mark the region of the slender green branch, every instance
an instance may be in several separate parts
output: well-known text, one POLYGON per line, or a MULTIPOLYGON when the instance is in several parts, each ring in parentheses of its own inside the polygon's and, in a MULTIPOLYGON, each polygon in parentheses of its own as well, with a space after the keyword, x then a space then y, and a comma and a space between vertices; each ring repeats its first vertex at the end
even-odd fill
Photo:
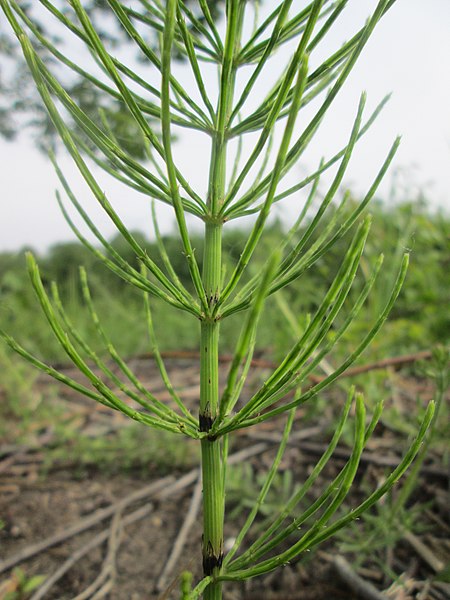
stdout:
MULTIPOLYGON (((266 420, 297 406, 304 403, 314 397, 321 391, 337 379, 349 366, 355 362, 370 343, 381 328, 393 307, 404 282, 409 262, 409 256, 406 254, 403 259, 400 271, 387 303, 383 310, 379 315, 375 323, 357 347, 337 369, 331 374, 305 392, 297 396, 294 400, 261 415, 241 422, 239 426, 240 428, 249 426, 266 420)), ((225 427, 219 433, 228 433, 231 428, 225 427)), ((272 398, 266 402, 271 405, 275 403, 275 399, 272 398)), ((296 386, 298 382, 294 379, 291 384, 292 388, 296 386)), ((268 406, 261 405, 260 411, 268 406)))
MULTIPOLYGON (((169 280, 154 262, 147 255, 134 240, 123 225, 122 230, 126 233, 124 237, 145 265, 155 277, 172 295, 167 294, 158 287, 150 282, 135 269, 128 264, 107 241, 101 234, 76 198, 53 157, 51 157, 57 174, 71 202, 90 230, 111 255, 123 274, 129 275, 126 279, 135 286, 139 282, 138 287, 148 291, 174 305, 189 311, 196 315, 200 312, 193 299, 187 301, 180 290, 169 280)), ((83 244, 91 249, 93 247, 80 234, 70 218, 62 203, 57 195, 64 217, 83 244)), ((105 264, 111 268, 113 262, 106 259, 105 264)), ((98 192, 99 190, 95 180, 92 180, 98 192)), ((100 257, 101 253, 95 250, 95 254, 100 257)), ((107 200, 102 196, 102 202, 107 200)))
POLYGON ((200 93, 203 101, 207 109, 211 119, 211 125, 214 125, 215 116, 215 112, 208 95, 202 76, 195 50, 193 36, 187 27, 180 9, 178 6, 177 15, 177 21, 192 70, 200 93))
POLYGON ((237 103, 236 103, 230 118, 230 122, 232 122, 234 118, 239 112, 250 94, 253 87, 262 71, 265 64, 271 55, 280 35, 280 32, 287 17, 293 0, 284 0, 279 8, 277 19, 269 40, 264 50, 264 52, 255 69, 248 81, 237 103))
POLYGON ((273 390, 278 391, 295 376, 298 370, 312 355, 329 330, 335 318, 342 306, 351 288, 370 228, 370 222, 368 218, 365 223, 356 234, 352 243, 334 280, 312 320, 302 336, 292 348, 280 365, 264 383, 262 387, 233 418, 229 425, 240 422, 250 415, 260 410, 268 401, 273 390))
POLYGON ((298 541, 291 545, 289 549, 273 557, 259 563, 253 564, 250 568, 233 571, 233 574, 227 574, 223 576, 225 578, 240 579, 262 574, 272 570, 287 563, 309 547, 310 542, 317 532, 323 529, 327 524, 329 520, 335 513, 347 495, 356 474, 362 452, 364 448, 365 434, 364 436, 365 422, 365 409, 362 397, 359 393, 356 397, 356 409, 354 443, 352 453, 348 462, 345 474, 337 490, 329 496, 329 503, 320 517, 317 518, 314 524, 298 541))
MULTIPOLYGON (((316 0, 310 14, 304 34, 302 35, 291 61, 289 67, 283 77, 283 82, 278 95, 272 105, 265 124, 259 139, 250 157, 236 181, 232 189, 225 200, 222 210, 222 215, 232 202, 236 195, 246 176, 262 151, 271 132, 282 108, 296 74, 298 73, 298 81, 294 88, 291 106, 288 119, 287 131, 289 126, 293 127, 298 112, 300 108, 300 101, 305 88, 307 77, 307 59, 305 56, 306 47, 311 36, 319 15, 323 0, 316 0), (303 64, 303 68, 299 73, 298 64, 303 64)), ((291 131, 287 143, 288 147, 290 141, 291 131)), ((277 167, 275 165, 274 172, 274 178, 277 167)), ((287 154, 287 148, 283 151, 287 154)))
POLYGON ((266 200, 261 210, 236 267, 220 298, 220 304, 217 305, 217 309, 222 305, 235 288, 241 277, 253 253, 260 238, 272 204, 283 168, 284 161, 287 153, 296 118, 301 101, 307 70, 307 60, 304 58, 301 64, 298 75, 295 91, 295 101, 292 105, 290 114, 285 129, 278 153, 275 166, 266 200))
MULTIPOLYGON (((134 98, 120 76, 110 55, 106 50, 101 40, 79 0, 72 0, 72 4, 77 15, 95 51, 120 93, 122 99, 142 131, 144 136, 148 139, 157 152, 165 159, 165 150, 161 145, 158 137, 149 125, 142 113, 134 98)), ((180 173, 177 170, 176 175, 181 184, 189 195, 196 200, 200 200, 180 173)), ((167 97, 167 103, 163 98, 164 89, 162 85, 161 96, 161 109, 163 112, 163 104, 166 104, 165 112, 167 118, 169 110, 169 100, 167 97)), ((165 118, 163 113, 161 117, 163 123, 165 118)), ((162 64, 163 74, 164 79, 164 67, 162 64)))
MULTIPOLYGON (((289 514, 284 510, 270 527, 255 542, 244 554, 233 562, 231 570, 237 570, 250 565, 279 546, 287 539, 295 533, 302 530, 309 519, 319 511, 329 499, 333 497, 342 488, 342 484, 347 476, 352 460, 348 459, 345 465, 338 474, 326 487, 316 500, 312 503, 295 518, 289 519, 289 514), (288 516, 288 524, 282 525, 288 516)), ((292 511, 314 482, 334 451, 338 439, 335 434, 330 444, 333 448, 328 447, 311 475, 299 491, 293 494, 286 507, 292 511), (319 472, 315 472, 317 467, 319 472)), ((367 444, 381 416, 383 401, 377 403, 371 419, 365 430, 363 446, 367 444)), ((347 413, 349 399, 352 400, 355 389, 351 389, 343 412, 347 413)), ((342 433, 344 423, 341 417, 340 428, 342 433)))
POLYGON ((174 388, 170 380, 161 355, 154 330, 152 316, 148 294, 144 294, 144 298, 146 314, 147 326, 153 354, 155 358, 163 382, 170 395, 190 424, 197 428, 197 421, 191 414, 174 388))
POLYGON ((228 553, 224 562, 225 569, 227 564, 239 549, 246 535, 250 529, 264 502, 273 482, 286 448, 288 442, 291 429, 294 421, 295 411, 291 411, 288 415, 287 422, 283 432, 277 452, 271 467, 268 471, 266 478, 262 486, 259 494, 244 524, 240 530, 231 549, 228 553))
POLYGON ((107 386, 90 368, 71 342, 67 333, 60 324, 42 283, 37 265, 32 255, 28 253, 27 258, 28 268, 32 284, 45 315, 49 324, 60 344, 68 356, 72 361, 91 383, 96 390, 105 398, 108 403, 134 420, 140 421, 159 428, 174 432, 179 433, 180 429, 166 421, 143 414, 136 410, 132 409, 115 394, 107 386))
MULTIPOLYGON (((330 442, 325 451, 314 467, 311 473, 297 492, 295 492, 272 523, 238 559, 231 561, 233 556, 231 552, 225 557, 224 566, 230 565, 230 569, 238 569, 251 564, 256 559, 265 554, 265 544, 279 529, 282 525, 290 516, 295 508, 301 501, 314 484, 333 454, 336 447, 342 435, 352 403, 355 391, 353 386, 349 392, 339 420, 336 426, 334 434, 330 442), (257 554, 256 553, 260 548, 264 550, 257 554)), ((273 545, 277 543, 274 538, 273 545)), ((300 525, 296 523, 296 529, 300 525)))
MULTIPOLYGON (((163 74, 164 68, 164 57, 160 62, 154 51, 148 45, 133 25, 122 6, 117 0, 108 0, 108 3, 127 32, 130 37, 134 40, 136 44, 142 51, 146 57, 150 59, 152 63, 156 65, 163 74)), ((207 116, 197 104, 192 99, 190 95, 170 73, 169 78, 170 83, 174 88, 179 96, 191 107, 204 123, 207 128, 211 125, 210 121, 207 116)), ((163 37, 166 33, 167 29, 167 21, 164 25, 163 37)))
MULTIPOLYGON (((149 412, 154 414, 161 420, 177 425, 183 431, 190 427, 188 422, 183 423, 183 419, 173 411, 155 398, 139 381, 121 358, 101 327, 97 314, 92 304, 85 271, 81 269, 81 277, 84 296, 88 304, 92 319, 111 357, 114 361, 135 386, 142 395, 137 394, 126 385, 120 379, 97 355, 89 346, 75 328, 63 307, 56 284, 52 284, 52 291, 53 301, 68 333, 78 345, 112 383, 114 384, 132 400, 136 402, 149 412)), ((191 424, 190 436, 196 438, 198 434, 191 424)))
MULTIPOLYGON (((380 0, 372 16, 359 34, 357 43, 349 55, 336 82, 328 93, 324 101, 308 125, 289 151, 284 162, 283 174, 287 173, 303 152, 322 122, 323 118, 346 81, 376 25, 382 17, 387 7, 391 3, 387 0, 380 0)), ((271 173, 258 185, 257 189, 252 189, 248 194, 249 198, 244 198, 239 202, 248 204, 251 197, 251 204, 266 191, 271 184, 271 173)))
POLYGON ((161 100, 162 120, 162 133, 165 158, 173 205, 192 280, 201 304, 206 311, 208 305, 197 262, 190 241, 184 213, 178 188, 176 169, 173 161, 172 154, 171 124, 169 103, 170 99, 170 83, 171 53, 176 11, 176 0, 169 0, 167 4, 166 19, 163 40, 162 65, 161 100))
POLYGON ((223 45, 221 37, 218 31, 215 23, 211 15, 208 4, 206 0, 199 0, 199 3, 204 16, 212 34, 218 54, 222 54, 223 49, 223 45))
POLYGON ((268 262, 263 274, 259 288, 256 293, 253 305, 242 328, 241 333, 229 371, 226 386, 221 399, 220 404, 219 418, 216 422, 218 426, 226 416, 233 408, 238 399, 239 392, 243 383, 242 378, 240 384, 237 384, 238 371, 245 356, 247 353, 247 366, 251 359, 254 346, 253 340, 270 283, 273 277, 279 261, 280 256, 274 253, 268 262))

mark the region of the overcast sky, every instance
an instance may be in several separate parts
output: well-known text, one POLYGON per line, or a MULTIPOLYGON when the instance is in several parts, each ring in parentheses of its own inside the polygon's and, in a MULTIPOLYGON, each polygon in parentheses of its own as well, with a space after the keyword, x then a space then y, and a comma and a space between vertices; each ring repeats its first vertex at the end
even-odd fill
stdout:
MULTIPOLYGON (((387 92, 393 92, 392 98, 354 159, 345 181, 357 194, 362 194, 370 183, 396 135, 402 134, 402 143, 393 166, 381 189, 383 198, 390 199, 394 172, 396 175, 396 195, 398 200, 415 197, 422 189, 432 206, 450 208, 450 0, 399 0, 379 25, 348 82, 347 89, 339 97, 333 112, 325 123, 312 150, 298 167, 297 175, 306 173, 308 168, 314 168, 322 155, 331 157, 348 135, 361 90, 368 92, 368 109, 373 108, 387 92)), ((58 185, 49 160, 36 150, 26 136, 22 136, 13 143, 0 141, 1 189, 0 204, 0 251, 18 249, 26 245, 41 251, 58 242, 72 239, 72 234, 60 214, 53 192, 58 185)), ((145 229, 149 219, 148 204, 143 197, 113 185, 107 189, 127 224, 132 228, 145 229)), ((197 188, 201 189, 205 171, 198 159, 200 150, 192 136, 178 143, 177 154, 181 168, 197 188)), ((106 235, 113 234, 113 228, 96 208, 80 180, 75 176, 69 159, 61 157, 61 165, 70 178, 80 200, 90 207, 106 235)), ((349 3, 347 20, 334 35, 341 35, 340 42, 349 36, 345 26, 366 17, 375 3, 370 0, 359 0, 349 3)), ((162 211, 161 219, 164 230, 171 229, 170 212, 167 208, 162 211)), ((293 4, 301 7, 306 3, 298 1, 293 4)))

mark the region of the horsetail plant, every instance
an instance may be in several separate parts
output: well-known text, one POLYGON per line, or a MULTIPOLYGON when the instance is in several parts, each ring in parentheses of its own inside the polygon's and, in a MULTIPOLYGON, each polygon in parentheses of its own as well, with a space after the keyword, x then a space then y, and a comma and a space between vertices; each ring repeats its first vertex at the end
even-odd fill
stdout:
POLYGON ((205 0, 108 1, 111 16, 134 45, 151 73, 150 82, 115 56, 97 30, 81 0, 63 3, 39 0, 48 17, 86 46, 96 66, 93 70, 72 59, 46 37, 18 1, 0 0, 1 7, 18 39, 42 100, 67 150, 95 198, 141 263, 141 270, 125 260, 104 237, 75 196, 54 155, 50 155, 66 197, 99 244, 92 244, 80 231, 57 193, 58 201, 70 227, 81 242, 112 271, 144 294, 144 315, 156 362, 172 402, 164 403, 142 384, 110 341, 97 314, 85 271, 80 272, 85 305, 117 371, 91 349, 66 314, 55 283, 48 293, 32 255, 28 253, 28 267, 33 287, 49 324, 65 352, 85 377, 84 385, 44 363, 3 331, 2 336, 15 351, 53 378, 144 425, 187 436, 200 442, 203 485, 203 578, 192 588, 187 577, 183 582, 183 598, 220 600, 224 581, 239 581, 274 570, 335 534, 379 500, 404 473, 417 454, 434 411, 431 402, 416 437, 401 462, 380 487, 350 511, 342 506, 354 480, 361 456, 381 414, 380 404, 368 420, 362 395, 351 389, 329 445, 306 480, 264 530, 248 541, 248 534, 278 470, 298 406, 313 400, 357 360, 384 323, 402 287, 408 263, 406 254, 384 307, 356 348, 338 365, 312 386, 307 385, 308 376, 325 360, 359 314, 382 267, 380 256, 355 300, 350 295, 370 229, 369 215, 357 223, 394 157, 400 140, 396 139, 366 196, 349 211, 345 205, 346 195, 320 232, 318 227, 338 193, 356 144, 371 126, 387 99, 364 121, 365 93, 361 97, 347 145, 305 178, 289 187, 286 178, 308 147, 375 28, 395 0, 378 0, 368 21, 345 44, 312 69, 313 60, 335 22, 348 5, 348 0, 315 0, 299 9, 297 1, 285 0, 268 7, 267 16, 249 32, 248 20, 257 5, 243 0, 226 0, 223 18, 216 24, 205 0), (353 234, 331 286, 284 359, 246 402, 241 394, 251 365, 262 311, 267 298, 298 279, 351 230, 353 234), (287 413, 287 421, 274 462, 248 516, 229 553, 224 553, 225 487, 229 436, 234 432, 287 413), (170 261, 152 209, 162 269, 132 235, 100 186, 90 163, 145 196, 149 203, 160 202, 172 206, 192 284, 185 286, 170 261), (200 322, 200 396, 197 416, 192 414, 170 381, 156 339, 152 317, 152 298, 158 298, 200 322), (71 98, 49 64, 81 76, 112 102, 119 102, 141 135, 147 159, 139 161, 115 133, 104 109, 90 115, 71 98), (270 255, 264 268, 256 272, 250 268, 273 206, 309 186, 309 196, 300 203, 298 219, 270 255), (174 152, 175 137, 184 127, 210 138, 209 172, 204 193, 197 191, 178 167, 174 152), (353 404, 355 408, 353 449, 347 463, 310 506, 299 513, 298 506, 329 461, 340 438, 353 404), (246 243, 231 272, 225 274, 221 240, 225 224, 249 215, 255 215, 246 243), (242 314, 241 332, 222 392, 219 387, 219 334, 222 320, 242 314), (291 55, 264 97, 255 91, 262 78, 273 66, 273 56, 281 49, 291 55), (202 270, 191 242, 187 215, 204 223, 204 250, 202 270), (173 56, 185 58, 195 89, 188 89, 174 73, 173 56), (317 204, 320 176, 337 165, 327 192, 317 204), (216 68, 219 83, 213 87, 205 71, 216 68), (308 121, 304 108, 311 103, 316 107, 308 121), (49 63, 41 58, 45 52, 54 59, 49 63))

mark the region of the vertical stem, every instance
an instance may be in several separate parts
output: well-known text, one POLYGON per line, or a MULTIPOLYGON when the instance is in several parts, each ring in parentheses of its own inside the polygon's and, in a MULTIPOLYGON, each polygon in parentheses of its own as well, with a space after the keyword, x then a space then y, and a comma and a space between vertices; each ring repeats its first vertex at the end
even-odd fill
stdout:
MULTIPOLYGON (((221 80, 212 145, 207 204, 208 212, 205 218, 205 239, 202 281, 206 297, 207 308, 201 322, 200 408, 199 419, 200 431, 208 432, 219 413, 219 320, 216 314, 216 307, 219 301, 222 269, 222 235, 223 221, 219 216, 225 193, 226 177, 227 130, 232 107, 236 68, 233 57, 238 48, 245 6, 237 0, 230 0, 227 4, 227 27, 221 69, 221 80)), ((201 441, 203 488, 203 568, 205 576, 210 575, 214 578, 220 571, 223 559, 223 535, 225 492, 224 469, 222 447, 222 439, 206 438, 201 441)), ((222 583, 214 581, 206 587, 203 597, 206 600, 222 600, 222 583)))
MULTIPOLYGON (((203 542, 203 568, 205 576, 218 574, 222 563, 223 553, 224 490, 222 457, 220 439, 210 439, 206 438, 201 441, 203 486, 203 517, 204 521, 203 542)), ((218 414, 219 388, 219 355, 219 322, 207 315, 201 323, 200 411, 199 420, 200 430, 208 432, 218 414)), ((222 225, 207 223, 205 227, 205 249, 203 279, 209 307, 213 309, 218 300, 221 270, 221 243, 222 225)), ((220 583, 212 583, 205 589, 204 598, 208 600, 220 600, 222 596, 220 583)))

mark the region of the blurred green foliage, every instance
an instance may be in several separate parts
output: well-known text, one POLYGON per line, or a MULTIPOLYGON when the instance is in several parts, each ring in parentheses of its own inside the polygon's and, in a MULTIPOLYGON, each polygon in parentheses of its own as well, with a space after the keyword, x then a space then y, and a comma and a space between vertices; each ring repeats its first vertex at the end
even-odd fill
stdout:
POLYGON ((25 600, 31 597, 31 593, 40 586, 46 577, 43 575, 36 575, 29 577, 25 571, 19 567, 13 570, 11 577, 0 586, 0 597, 4 600, 25 600))
POLYGON ((149 472, 156 473, 163 475, 173 472, 173 468, 185 471, 198 463, 198 447, 191 443, 180 443, 179 439, 164 431, 154 431, 135 423, 125 425, 116 430, 100 434, 90 435, 80 432, 77 426, 73 426, 69 423, 62 421, 58 424, 56 434, 58 443, 53 445, 46 454, 46 466, 53 468, 59 464, 72 466, 74 476, 85 477, 89 470, 96 469, 108 474, 131 471, 136 475, 147 477, 149 472))
MULTIPOLYGON (((442 212, 431 211, 425 203, 406 203, 390 206, 376 201, 372 206, 373 225, 354 292, 363 284, 366 268, 382 251, 385 255, 385 267, 359 318, 339 345, 340 356, 327 357, 335 365, 354 348, 381 308, 396 273, 401 255, 406 250, 411 251, 411 261, 406 283, 389 319, 362 359, 368 361, 431 348, 438 344, 447 344, 450 338, 450 315, 447 307, 450 275, 448 245, 450 234, 450 217, 442 212)), ((149 352, 150 348, 141 295, 104 267, 97 258, 76 241, 54 245, 45 255, 38 257, 46 287, 57 280, 63 304, 79 331, 97 351, 104 351, 83 301, 79 281, 79 266, 84 265, 87 270, 93 298, 104 328, 123 357, 149 352)), ((0 254, 0 326, 38 357, 54 362, 65 362, 65 357, 40 311, 26 272, 23 252, 0 254)), ((0 439, 17 439, 39 412, 44 423, 50 407, 34 384, 38 373, 4 346, 0 346, 0 395, 3 399, 0 410, 0 439)), ((337 271, 347 239, 342 239, 328 254, 283 292, 283 298, 301 332, 337 271)), ((197 322, 155 300, 153 306, 155 328, 162 350, 197 349, 199 333, 197 322)), ((291 346, 293 328, 273 297, 267 303, 257 341, 258 348, 279 357, 291 346)), ((268 248, 273 247, 285 233, 281 222, 274 222, 267 230, 249 270, 249 277, 265 262, 268 248)), ((166 250, 184 285, 190 287, 190 278, 185 258, 177 236, 168 235, 163 238, 166 250)), ((246 231, 231 229, 225 233, 224 252, 229 270, 238 258, 246 239, 246 231)), ((385 374, 376 371, 358 377, 356 383, 365 390, 367 398, 376 401, 385 388, 385 374)), ((242 320, 242 313, 225 321, 221 335, 223 353, 232 351, 242 320)), ((406 434, 416 425, 391 409, 387 417, 391 427, 406 434)), ((163 269, 156 243, 148 240, 142 233, 135 233, 136 238, 163 269)), ((129 247, 119 236, 111 243, 129 262, 137 261, 129 247)), ((202 256, 202 239, 194 236, 193 245, 200 261, 202 256)), ((122 445, 132 457, 133 450, 125 438, 122 445)), ((316 411, 323 407, 319 398, 311 410, 316 411)), ((84 453, 82 443, 79 449, 81 463, 84 453)))
MULTIPOLYGON (((360 338, 384 303, 386 294, 396 274, 401 255, 405 250, 411 252, 411 263, 406 283, 382 334, 376 338, 369 351, 372 357, 386 357, 428 348, 437 343, 446 343, 450 337, 450 315, 447 309, 450 274, 448 243, 450 236, 450 217, 442 212, 431 211, 425 203, 406 203, 387 206, 381 202, 372 204, 373 226, 353 295, 357 294, 369 265, 382 251, 385 256, 385 267, 359 319, 340 347, 340 352, 347 352, 360 338)), ((95 348, 96 333, 84 308, 79 281, 79 266, 84 265, 87 270, 94 301, 104 327, 120 352, 127 356, 147 351, 149 344, 146 332, 142 298, 137 292, 104 267, 96 258, 79 243, 69 242, 53 246, 46 255, 38 257, 45 284, 57 281, 63 302, 75 324, 95 348)), ((0 253, 0 326, 26 346, 32 352, 46 359, 64 361, 60 348, 40 313, 26 274, 23 253, 0 253)), ((345 238, 284 292, 284 297, 302 329, 339 268, 344 246, 349 241, 345 238)), ((168 309, 162 302, 155 301, 153 307, 155 324, 162 350, 197 348, 198 329, 196 320, 168 309)), ((257 345, 278 355, 292 344, 289 326, 272 297, 268 302, 257 345)), ((179 240, 174 236, 163 237, 167 252, 185 287, 191 287, 187 264, 179 240)), ((268 248, 274 246, 285 233, 280 222, 274 222, 268 229, 257 251, 249 276, 265 263, 268 248)), ((229 270, 239 257, 246 239, 246 232, 238 229, 225 230, 224 250, 229 270)), ((222 331, 222 351, 231 351, 243 315, 238 314, 225 322, 222 331)), ((111 244, 128 261, 138 263, 132 251, 123 239, 115 237, 111 244)), ((156 244, 139 232, 134 235, 163 269, 156 244)), ((203 251, 201 238, 193 235, 193 246, 200 263, 203 251)))
MULTIPOLYGON (((385 256, 385 267, 360 317, 339 346, 340 355, 328 357, 334 365, 356 345, 383 305, 404 251, 411 252, 410 267, 405 285, 390 318, 363 358, 367 361, 433 348, 438 344, 448 344, 450 336, 450 315, 447 307, 450 276, 448 244, 450 236, 450 215, 433 211, 423 202, 411 202, 390 206, 376 201, 372 205, 373 225, 353 294, 357 294, 372 263, 382 251, 385 256)), ((70 463, 74 474, 84 478, 91 468, 114 474, 124 470, 142 474, 156 470, 162 474, 170 464, 184 470, 196 462, 195 449, 162 432, 152 431, 135 424, 102 435, 90 436, 82 432, 54 403, 42 402, 42 393, 35 384, 37 373, 5 346, 0 346, 0 398, 0 440, 15 444, 23 438, 29 441, 51 422, 55 428, 54 444, 46 452, 46 467, 70 463)), ((58 282, 61 297, 73 321, 94 348, 100 349, 96 332, 85 309, 79 283, 79 266, 84 265, 88 273, 93 299, 104 326, 119 351, 126 357, 150 350, 144 316, 142 296, 110 272, 78 242, 57 244, 38 258, 46 287, 54 280, 58 282)), ((20 253, 0 253, 0 325, 36 355, 55 362, 66 361, 40 312, 26 273, 24 255, 20 253)), ((258 347, 279 357, 292 343, 293 329, 302 331, 337 271, 348 240, 344 239, 282 294, 296 327, 286 317, 273 297, 268 301, 258 339, 258 347)), ((394 547, 405 530, 417 532, 416 517, 424 508, 423 501, 399 512, 393 525, 392 497, 341 536, 339 542, 341 549, 358 557, 362 565, 367 557, 367 540, 371 540, 370 553, 375 563, 379 558, 373 538, 380 539, 380 547, 394 547)), ((198 323, 156 300, 153 304, 154 321, 162 350, 198 348, 198 323)), ((251 465, 230 469, 227 500, 236 518, 247 510, 261 482, 257 473, 249 472, 251 465)), ((381 424, 399 435, 399 444, 415 431, 424 404, 418 396, 415 416, 407 414, 394 402, 388 402, 381 424)), ((290 470, 278 476, 262 510, 260 526, 264 527, 264 519, 283 505, 295 485, 290 470)), ((386 372, 373 371, 353 379, 372 405, 386 393, 386 372)), ((274 222, 267 230, 249 272, 249 278, 265 261, 269 249, 279 242, 285 231, 281 222, 274 222)), ((163 238, 166 250, 184 285, 190 288, 190 275, 177 236, 168 235, 163 238)), ((246 239, 245 230, 232 229, 224 234, 224 251, 228 270, 238 259, 246 239)), ((231 352, 243 316, 238 314, 225 322, 222 332, 222 352, 231 352)), ((442 448, 442 440, 448 440, 448 410, 445 404, 434 431, 433 448, 442 448)), ((307 409, 313 419, 333 409, 326 397, 319 397, 307 409)), ((163 269, 156 244, 139 233, 133 234, 163 269)), ((119 236, 111 244, 127 260, 138 266, 136 257, 119 236)), ((203 254, 202 239, 193 237, 193 245, 200 261, 203 254)), ((429 363, 422 375, 432 380, 429 363)), ((352 430, 344 432, 344 439, 351 443, 352 430)))

